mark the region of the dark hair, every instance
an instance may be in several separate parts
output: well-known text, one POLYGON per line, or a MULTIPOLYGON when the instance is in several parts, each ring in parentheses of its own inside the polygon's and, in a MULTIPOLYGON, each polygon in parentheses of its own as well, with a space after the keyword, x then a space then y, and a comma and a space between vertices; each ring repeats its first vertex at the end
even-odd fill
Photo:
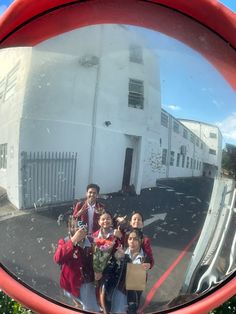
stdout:
POLYGON ((91 188, 92 188, 96 189, 97 193, 98 194, 99 194, 100 188, 97 184, 90 183, 92 184, 88 184, 86 190, 87 191, 91 188))
MULTIPOLYGON (((136 235, 139 239, 142 244, 143 238, 143 232, 138 228, 131 228, 129 231, 128 236, 129 238, 129 236, 131 233, 135 233, 136 235)), ((126 239, 128 240, 128 238, 126 239)))
POLYGON ((99 220, 101 216, 105 214, 108 214, 111 218, 113 221, 113 216, 110 211, 106 210, 105 210, 100 214, 99 218, 99 220))
POLYGON ((141 212, 137 211, 133 211, 130 217, 130 222, 132 218, 135 214, 141 215, 140 216, 142 220, 143 223, 144 219, 144 218, 141 212))

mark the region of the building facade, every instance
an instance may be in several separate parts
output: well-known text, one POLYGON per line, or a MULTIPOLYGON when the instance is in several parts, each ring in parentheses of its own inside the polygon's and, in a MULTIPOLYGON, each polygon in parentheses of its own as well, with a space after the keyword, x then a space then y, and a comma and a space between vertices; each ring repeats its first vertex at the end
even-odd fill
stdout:
MULTIPOLYGON (((0 142, 1 154, 0 185, 6 189, 11 202, 18 208, 25 208, 69 201, 76 197, 83 197, 88 182, 96 182, 101 186, 101 193, 109 193, 132 187, 138 194, 143 188, 155 186, 157 179, 169 177, 202 176, 207 165, 216 169, 205 175, 216 175, 220 168, 219 157, 221 145, 219 133, 217 133, 217 148, 213 148, 191 125, 176 119, 161 108, 160 72, 157 55, 149 49, 144 38, 125 25, 99 25, 74 30, 47 40, 33 47, 2 49, 0 53, 1 72, 0 77, 0 113, 1 125, 0 142), (217 151, 214 159, 209 152, 210 148, 217 151)), ((213 130, 217 131, 214 126, 208 126, 213 130)))

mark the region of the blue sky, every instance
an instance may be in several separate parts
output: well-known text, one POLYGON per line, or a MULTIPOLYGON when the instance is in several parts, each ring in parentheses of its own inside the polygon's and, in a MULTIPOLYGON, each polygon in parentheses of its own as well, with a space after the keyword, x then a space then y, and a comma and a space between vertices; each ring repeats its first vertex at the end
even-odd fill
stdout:
MULTIPOLYGON (((223 144, 228 143, 236 144, 236 93, 215 68, 200 55, 196 52, 182 43, 174 39, 159 33, 149 31, 145 35, 150 38, 151 48, 155 50, 160 63, 162 107, 177 118, 184 118, 202 121, 207 123, 216 124, 219 126, 223 135, 223 144), (156 46, 152 43, 158 43, 158 47, 156 46)), ((236 13, 236 0, 222 0, 221 2, 236 13)), ((0 0, 0 16, 13 1, 9 0, 0 0)))

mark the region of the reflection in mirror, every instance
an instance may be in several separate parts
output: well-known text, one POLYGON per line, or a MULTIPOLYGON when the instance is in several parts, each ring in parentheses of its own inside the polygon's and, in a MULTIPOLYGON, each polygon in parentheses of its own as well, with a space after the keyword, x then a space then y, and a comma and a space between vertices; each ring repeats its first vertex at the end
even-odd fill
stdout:
MULTIPOLYGON (((235 271, 235 183, 230 173, 222 169, 222 148, 226 142, 235 145, 235 92, 211 63, 206 58, 183 43, 162 33, 132 26, 111 24, 91 26, 73 30, 47 40, 33 47, 19 47, 0 50, 0 99, 1 124, 0 141, 0 203, 1 263, 21 280, 40 293, 66 304, 77 306, 72 299, 65 295, 59 281, 61 268, 53 259, 59 240, 68 237, 67 221, 78 199, 86 199, 86 188, 88 183, 95 182, 100 186, 99 200, 111 213, 130 217, 133 211, 141 211, 144 221, 143 233, 150 239, 155 262, 149 271, 146 287, 141 296, 140 306, 146 313, 170 308, 190 301, 212 289, 235 271)), ((200 37, 199 45, 205 46, 204 37, 200 37)))

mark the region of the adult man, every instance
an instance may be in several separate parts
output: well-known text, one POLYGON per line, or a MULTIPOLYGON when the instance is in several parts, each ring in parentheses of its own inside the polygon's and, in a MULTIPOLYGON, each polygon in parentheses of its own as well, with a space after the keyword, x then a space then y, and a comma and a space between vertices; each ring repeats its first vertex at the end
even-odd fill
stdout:
POLYGON ((99 229, 98 221, 101 214, 103 213, 104 209, 104 205, 101 203, 97 201, 98 193, 99 195, 100 187, 96 184, 90 184, 87 186, 86 199, 87 200, 80 202, 80 201, 75 204, 73 212, 73 217, 78 220, 82 220, 84 223, 88 225, 88 233, 89 235, 93 233, 99 229))

